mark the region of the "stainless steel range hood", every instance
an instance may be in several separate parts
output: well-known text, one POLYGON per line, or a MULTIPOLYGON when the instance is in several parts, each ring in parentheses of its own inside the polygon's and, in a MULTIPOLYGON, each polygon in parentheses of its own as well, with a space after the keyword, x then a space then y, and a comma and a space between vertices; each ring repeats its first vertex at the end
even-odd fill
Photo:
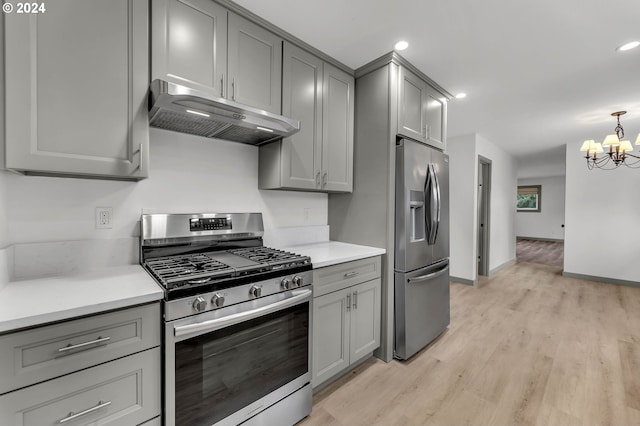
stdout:
POLYGON ((149 109, 150 125, 156 127, 179 132, 255 145, 263 144, 278 139, 289 136, 299 131, 300 125, 299 121, 255 108, 250 107, 204 92, 162 80, 154 80, 150 86, 150 102, 149 109))

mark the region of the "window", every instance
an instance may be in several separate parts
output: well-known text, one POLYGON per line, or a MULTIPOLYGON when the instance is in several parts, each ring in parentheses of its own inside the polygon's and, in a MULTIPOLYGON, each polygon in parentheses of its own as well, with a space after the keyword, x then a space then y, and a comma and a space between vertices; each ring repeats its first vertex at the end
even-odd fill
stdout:
POLYGON ((517 201, 517 212, 541 212, 541 185, 532 185, 530 186, 518 186, 517 201))

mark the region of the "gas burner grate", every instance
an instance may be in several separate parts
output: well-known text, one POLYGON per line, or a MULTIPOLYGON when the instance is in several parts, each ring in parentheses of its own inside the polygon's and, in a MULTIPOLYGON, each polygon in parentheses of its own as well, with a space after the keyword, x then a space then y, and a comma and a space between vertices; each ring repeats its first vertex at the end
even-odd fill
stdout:
POLYGON ((189 255, 165 257, 153 259, 146 262, 147 267, 157 279, 161 281, 166 288, 172 288, 177 286, 190 284, 186 280, 219 279, 234 276, 234 269, 225 264, 214 259, 204 254, 193 254, 189 255))
POLYGON ((273 270, 310 264, 310 260, 308 257, 299 255, 281 250, 261 246, 259 247, 253 247, 230 250, 228 252, 236 255, 256 262, 269 264, 273 270))

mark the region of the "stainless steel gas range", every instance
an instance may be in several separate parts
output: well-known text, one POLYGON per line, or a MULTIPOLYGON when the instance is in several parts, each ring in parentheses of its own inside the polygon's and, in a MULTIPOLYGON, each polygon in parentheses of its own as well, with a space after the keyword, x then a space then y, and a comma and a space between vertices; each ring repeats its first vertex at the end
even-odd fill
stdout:
POLYGON ((216 424, 293 424, 311 413, 310 358, 310 334, 312 287, 312 267, 310 258, 262 246, 263 222, 260 213, 217 214, 159 214, 143 215, 141 219, 141 264, 165 288, 164 307, 164 385, 165 425, 209 426, 216 424))

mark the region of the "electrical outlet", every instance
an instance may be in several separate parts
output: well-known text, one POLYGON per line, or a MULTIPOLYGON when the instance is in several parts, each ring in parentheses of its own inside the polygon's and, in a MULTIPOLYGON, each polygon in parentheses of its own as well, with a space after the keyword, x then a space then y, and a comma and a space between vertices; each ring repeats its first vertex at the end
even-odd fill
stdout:
POLYGON ((101 229, 112 229, 113 213, 113 209, 110 207, 96 207, 96 228, 101 229))

